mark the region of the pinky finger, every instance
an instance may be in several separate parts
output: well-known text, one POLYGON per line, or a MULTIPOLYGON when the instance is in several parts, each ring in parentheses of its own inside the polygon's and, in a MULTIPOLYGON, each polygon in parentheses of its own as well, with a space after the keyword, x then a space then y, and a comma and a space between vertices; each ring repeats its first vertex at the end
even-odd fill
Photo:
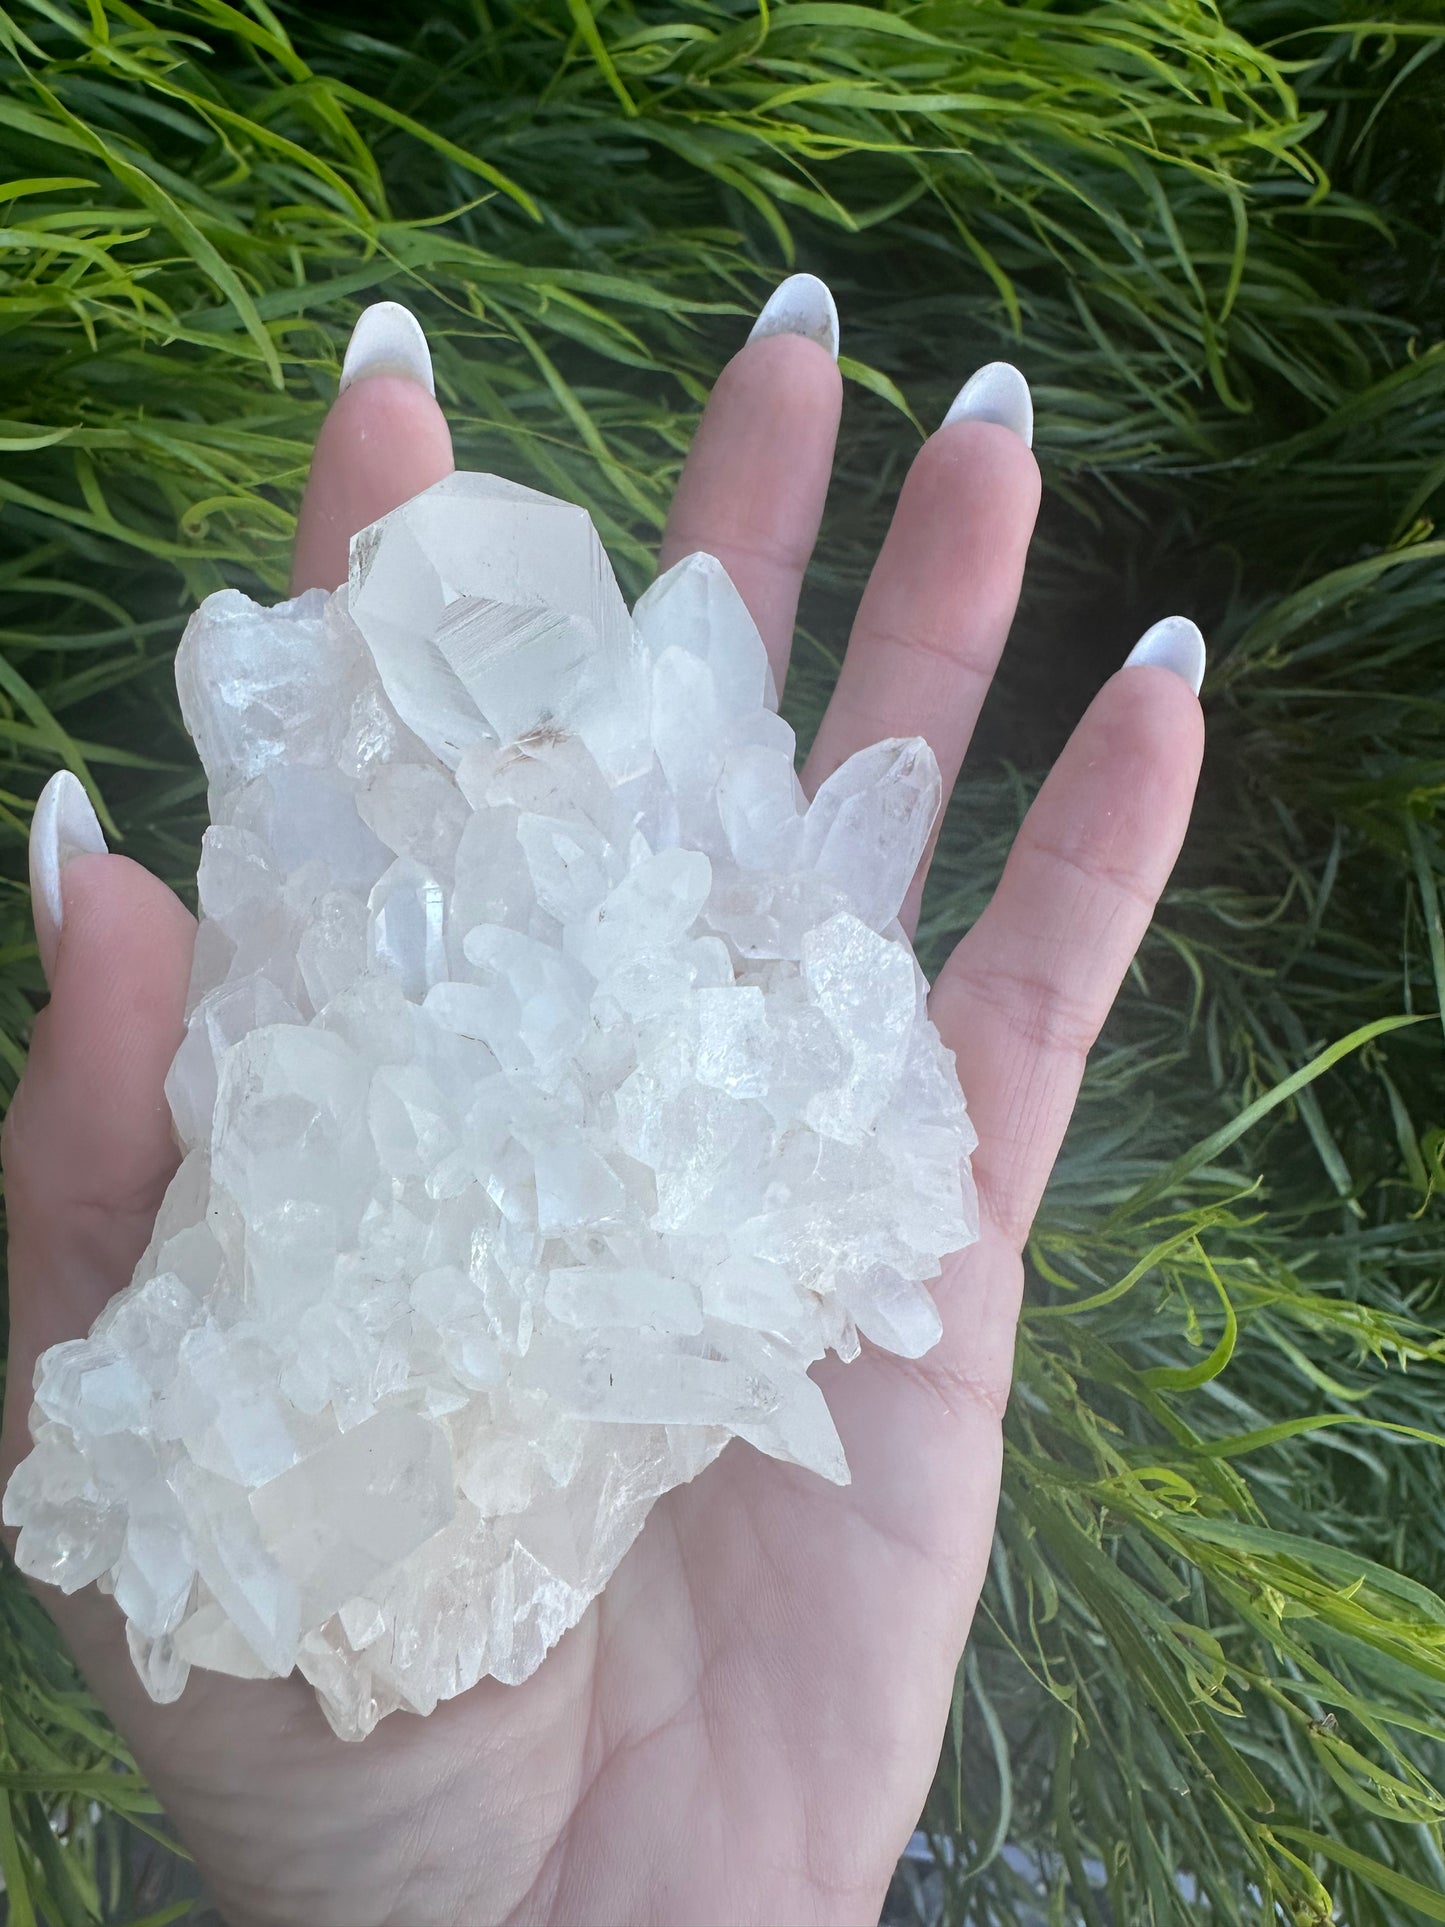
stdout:
POLYGON ((992 902, 946 964, 933 991, 932 1014, 945 1041, 954 1051, 980 1141, 974 1164, 983 1213, 1016 1249, 1025 1241, 1071 1115, 1087 1057, 1147 928, 1184 839, 1200 766, 1204 723, 1195 693, 1203 667, 1203 642, 1192 623, 1176 617, 1153 628, 1088 709, 1024 820, 992 902))

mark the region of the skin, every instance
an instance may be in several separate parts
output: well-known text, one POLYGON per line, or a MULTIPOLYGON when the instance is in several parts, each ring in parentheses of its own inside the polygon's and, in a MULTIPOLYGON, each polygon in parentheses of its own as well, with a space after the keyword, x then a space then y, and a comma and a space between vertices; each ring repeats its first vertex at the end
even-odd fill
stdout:
MULTIPOLYGON (((1028 815, 990 907, 953 953, 933 992, 932 1013, 957 1062, 978 1130, 982 1236, 938 1282, 945 1337, 922 1361, 866 1352, 852 1367, 818 1367, 854 1476, 842 1490, 735 1444, 697 1481, 663 1499, 606 1591, 530 1680, 513 1689, 486 1682, 423 1719, 395 1714, 360 1746, 336 1740, 300 1678, 247 1684, 197 1672, 178 1704, 154 1706, 133 1674, 113 1603, 93 1590, 45 1602, 198 1862, 221 1912, 238 1927, 443 1927, 444 1923, 872 1922, 928 1788, 991 1544, 1026 1237, 1074 1102, 1083 1065, 1174 862, 1187 822, 1203 743, 1200 708, 1184 680, 1157 666, 1121 670, 1099 692, 1028 815)), ((46 963, 52 990, 3 1139, 11 1228, 12 1360, 0 1475, 24 1455, 32 1361, 45 1346, 81 1334, 132 1272, 175 1158, 161 1081, 180 1036, 193 923, 172 894, 124 856, 77 857, 65 869, 63 931, 46 963)), ((1032 454, 1005 428, 961 421, 934 434, 916 458, 858 613, 841 678, 805 776, 813 786, 853 750, 888 734, 925 734, 950 784, 963 756, 1014 610, 1040 486, 1032 454)), ((723 371, 701 424, 661 549, 664 565, 699 547, 719 555, 748 600, 783 681, 801 578, 818 530, 840 411, 841 381, 825 350, 796 336, 750 342, 723 371)), ((342 394, 321 432, 298 532, 295 587, 340 582, 349 534, 452 468, 443 414, 418 384, 377 374, 342 394)))

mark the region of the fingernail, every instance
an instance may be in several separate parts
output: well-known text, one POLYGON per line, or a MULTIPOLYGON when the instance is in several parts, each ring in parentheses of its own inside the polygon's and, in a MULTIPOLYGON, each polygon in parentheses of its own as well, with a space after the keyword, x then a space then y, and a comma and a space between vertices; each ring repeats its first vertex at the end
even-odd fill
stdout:
POLYGON ((1020 371, 1010 363, 999 361, 984 365, 972 375, 959 392, 944 417, 943 426, 962 420, 977 420, 991 422, 1011 430, 1031 448, 1033 429, 1033 406, 1029 385, 1020 371))
POLYGON ((33 918, 42 964, 49 979, 60 937, 63 912, 61 877, 66 863, 79 854, 106 854, 107 846, 99 821, 82 784, 70 770, 64 768, 51 777, 40 794, 33 813, 29 844, 29 860, 33 918))
POLYGON ((1201 688, 1206 664, 1206 646, 1201 631, 1191 619, 1176 615, 1165 618, 1151 626, 1135 645, 1126 658, 1124 667, 1151 665, 1171 670, 1185 680, 1197 696, 1201 688))
POLYGON ((426 337, 419 321, 402 303, 388 300, 367 307, 356 322, 344 357, 338 392, 343 392, 357 380, 376 374, 393 374, 409 378, 424 386, 430 395, 435 393, 432 363, 426 337))
POLYGON ((776 288, 762 309, 749 335, 749 340, 778 335, 799 335, 818 343, 836 360, 839 352, 840 332, 836 305, 827 284, 812 274, 800 273, 789 277, 776 288))

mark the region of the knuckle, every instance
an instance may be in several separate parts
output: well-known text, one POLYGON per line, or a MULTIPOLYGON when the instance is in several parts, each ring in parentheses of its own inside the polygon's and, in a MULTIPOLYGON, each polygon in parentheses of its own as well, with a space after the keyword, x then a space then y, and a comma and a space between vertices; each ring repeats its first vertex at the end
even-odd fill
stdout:
POLYGON ((992 659, 986 663, 976 659, 974 639, 964 631, 949 627, 932 628, 921 624, 872 629, 867 632, 865 646, 869 652, 896 653, 907 658, 941 666, 947 673, 947 688, 950 704, 957 707, 964 690, 971 690, 980 702, 992 677, 992 659))
POLYGON ((1045 1053, 1081 1067, 1100 1030, 1104 1015, 1091 1000, 1069 989, 1059 976, 1014 971, 983 964, 970 969, 966 982, 968 1002, 983 1005, 1005 1024, 1013 1037, 1033 1054, 1045 1053))
POLYGON ((1090 835, 1086 828, 1062 838, 1029 831, 1025 826, 1026 848, 1034 857, 1073 877, 1091 896, 1104 895, 1143 914, 1145 921, 1154 913, 1156 894, 1132 863, 1113 860, 1103 837, 1090 835))

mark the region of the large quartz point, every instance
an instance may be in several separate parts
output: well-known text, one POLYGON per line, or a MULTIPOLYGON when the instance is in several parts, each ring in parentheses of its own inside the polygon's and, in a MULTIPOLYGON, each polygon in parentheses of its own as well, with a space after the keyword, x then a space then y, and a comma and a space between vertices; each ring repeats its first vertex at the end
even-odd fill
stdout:
POLYGON ((759 634, 720 564, 695 554, 664 575, 630 614, 583 511, 490 476, 456 474, 360 534, 346 588, 265 609, 232 590, 210 596, 189 624, 177 660, 181 703, 211 784, 188 1028, 167 1083, 182 1160, 134 1278, 83 1339, 54 1346, 37 1365, 31 1451, 4 1496, 25 1572, 70 1591, 93 1582, 116 1596, 141 1678, 157 1700, 177 1697, 193 1664, 246 1678, 304 1673, 338 1733, 358 1739, 397 1707, 424 1713, 485 1677, 521 1682, 603 1587, 661 1494, 698 1474, 732 1438, 839 1482, 848 1468, 811 1363, 871 1343, 915 1357, 940 1333, 927 1282, 975 1233, 969 1118, 897 914, 939 809, 939 771, 922 741, 881 742, 851 759, 806 803, 759 634))

